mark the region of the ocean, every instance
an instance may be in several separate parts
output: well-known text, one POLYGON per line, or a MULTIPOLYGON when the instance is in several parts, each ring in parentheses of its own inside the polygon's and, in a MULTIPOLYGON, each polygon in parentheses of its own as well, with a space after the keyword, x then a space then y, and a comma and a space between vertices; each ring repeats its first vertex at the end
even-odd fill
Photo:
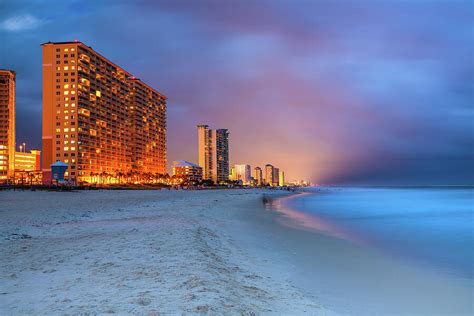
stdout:
POLYGON ((299 224, 323 233, 375 248, 390 255, 414 261, 424 265, 429 265, 441 271, 455 276, 472 280, 474 276, 474 187, 421 187, 413 188, 377 187, 352 188, 342 187, 322 187, 308 189, 309 194, 285 201, 286 206, 309 215, 317 223, 324 223, 324 225, 309 225, 303 222, 299 224))
POLYGON ((279 223, 288 230, 273 238, 279 246, 275 253, 288 253, 287 259, 293 268, 288 271, 289 277, 298 286, 319 298, 324 306, 339 313, 354 315, 470 315, 474 313, 473 297, 474 293, 473 269, 474 265, 474 189, 470 187, 421 187, 417 188, 383 187, 321 187, 307 189, 305 193, 277 200, 266 207, 279 223))

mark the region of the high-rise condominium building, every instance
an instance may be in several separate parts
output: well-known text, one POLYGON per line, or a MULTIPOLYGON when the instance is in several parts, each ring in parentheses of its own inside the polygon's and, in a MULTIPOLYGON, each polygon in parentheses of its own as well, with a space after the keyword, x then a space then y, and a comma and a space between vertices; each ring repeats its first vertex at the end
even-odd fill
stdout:
POLYGON ((69 164, 67 177, 72 180, 92 183, 98 179, 97 175, 107 175, 107 179, 113 180, 117 173, 135 172, 140 173, 166 173, 166 97, 81 42, 71 42, 47 43, 43 44, 43 154, 42 165, 45 181, 51 180, 50 164, 59 160, 69 164))
POLYGON ((273 173, 273 184, 271 185, 275 186, 278 186, 279 184, 279 168, 275 167, 274 166, 273 173))
POLYGON ((274 168, 271 164, 267 164, 266 166, 265 164, 265 184, 268 185, 272 186, 274 182, 274 168))
POLYGON ((250 184, 251 180, 251 166, 247 164, 238 164, 240 165, 235 165, 236 179, 237 180, 242 180, 242 183, 245 184, 250 184))
POLYGON ((213 130, 209 129, 208 125, 198 125, 198 163, 203 169, 203 179, 208 180, 212 180, 216 183, 229 180, 229 147, 228 138, 229 134, 227 129, 221 129, 213 130))
POLYGON ((14 71, 8 70, 0 70, 0 183, 6 183, 9 178, 13 177, 15 166, 14 160, 15 158, 15 109, 16 105, 15 94, 15 79, 16 75, 14 71))
POLYGON ((279 186, 285 186, 286 182, 285 184, 285 175, 284 171, 281 171, 280 169, 279 174, 279 186))
POLYGON ((263 183, 262 174, 263 176, 262 169, 260 167, 256 167, 254 170, 254 178, 256 182, 256 185, 261 186, 263 183))

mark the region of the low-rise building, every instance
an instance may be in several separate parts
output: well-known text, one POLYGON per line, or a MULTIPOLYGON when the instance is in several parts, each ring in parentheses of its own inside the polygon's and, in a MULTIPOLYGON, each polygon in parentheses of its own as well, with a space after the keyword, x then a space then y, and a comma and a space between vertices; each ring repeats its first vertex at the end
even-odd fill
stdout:
POLYGON ((186 181, 194 182, 198 182, 202 180, 203 178, 203 170, 200 166, 190 162, 183 160, 178 160, 173 162, 172 171, 174 176, 179 177, 186 181))
POLYGON ((15 152, 15 171, 37 171, 41 170, 40 159, 40 157, 41 151, 37 150, 31 150, 30 152, 26 152, 18 151, 15 152))
POLYGON ((238 164, 240 165, 235 165, 235 168, 236 180, 241 180, 244 185, 248 185, 250 184, 251 176, 251 166, 247 164, 238 164))

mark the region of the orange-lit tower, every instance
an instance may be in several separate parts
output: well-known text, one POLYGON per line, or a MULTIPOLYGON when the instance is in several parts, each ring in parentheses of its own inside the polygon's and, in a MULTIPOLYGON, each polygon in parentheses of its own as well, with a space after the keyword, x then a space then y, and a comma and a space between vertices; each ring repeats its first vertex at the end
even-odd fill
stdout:
POLYGON ((138 172, 166 173, 166 97, 142 82, 83 43, 73 42, 46 43, 42 45, 43 51, 43 154, 42 165, 45 182, 51 181, 50 164, 58 160, 68 163, 69 167, 66 177, 75 181, 93 183, 105 179, 112 183, 119 173, 138 172))
POLYGON ((8 70, 0 70, 0 183, 5 183, 13 176, 15 165, 14 159, 15 157, 15 108, 16 104, 15 95, 15 79, 16 75, 14 71, 8 70))

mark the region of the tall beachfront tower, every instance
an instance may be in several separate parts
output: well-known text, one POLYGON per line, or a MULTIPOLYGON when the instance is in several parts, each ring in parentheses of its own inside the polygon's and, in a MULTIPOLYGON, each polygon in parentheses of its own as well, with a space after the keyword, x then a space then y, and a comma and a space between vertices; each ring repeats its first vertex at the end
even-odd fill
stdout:
POLYGON ((93 183, 98 181, 98 175, 113 182, 118 173, 166 173, 166 97, 81 42, 42 43, 43 55, 43 128, 42 132, 43 150, 42 168, 46 182, 51 180, 50 164, 59 160, 69 164, 67 178, 74 181, 93 183))
POLYGON ((271 185, 275 186, 278 186, 279 184, 279 168, 275 167, 273 169, 273 184, 271 185))
POLYGON ((285 186, 286 182, 285 181, 285 175, 284 171, 280 170, 279 173, 279 186, 285 186))
POLYGON ((263 184, 263 173, 261 168, 260 167, 256 167, 254 170, 254 178, 256 181, 256 183, 259 187, 260 186, 263 184))
POLYGON ((15 119, 15 106, 16 108, 15 91, 16 87, 15 85, 16 75, 14 71, 0 69, 0 183, 6 183, 9 178, 13 177, 15 166, 15 119))
POLYGON ((208 180, 212 180, 217 183, 229 180, 229 145, 228 138, 229 134, 227 129, 219 129, 215 130, 209 129, 209 125, 198 125, 198 163, 203 169, 203 179, 208 180))
POLYGON ((273 186, 274 180, 274 169, 273 165, 269 164, 266 164, 265 167, 265 184, 268 185, 273 186))

